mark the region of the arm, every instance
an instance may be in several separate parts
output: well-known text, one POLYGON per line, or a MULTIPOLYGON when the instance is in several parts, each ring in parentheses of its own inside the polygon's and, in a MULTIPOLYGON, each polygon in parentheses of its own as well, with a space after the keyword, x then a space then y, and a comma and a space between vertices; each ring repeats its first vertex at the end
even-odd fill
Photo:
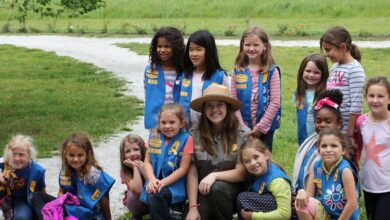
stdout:
POLYGON ((161 180, 159 186, 159 191, 164 187, 170 185, 175 182, 179 180, 181 177, 185 176, 189 168, 191 161, 192 155, 190 154, 186 154, 184 155, 183 155, 180 163, 180 167, 177 169, 167 177, 161 180))
POLYGON ((280 99, 281 95, 281 93, 280 78, 278 69, 276 68, 272 77, 270 81, 270 102, 266 110, 260 120, 259 123, 257 123, 252 132, 256 130, 264 134, 268 133, 269 129, 276 114, 281 105, 280 99))
POLYGON ((356 192, 354 175, 350 169, 344 169, 342 173, 342 180, 344 188, 347 201, 347 202, 339 218, 339 220, 348 220, 352 214, 358 207, 357 197, 356 192))
POLYGON ((99 203, 102 208, 103 215, 105 220, 111 220, 111 215, 109 202, 108 197, 107 198, 104 194, 99 202, 99 203))
MULTIPOLYGON (((234 72, 231 77, 231 96, 236 99, 238 99, 236 87, 236 75, 234 72)), ((242 114, 241 116, 241 111, 239 110, 238 109, 235 113, 238 120, 239 120, 240 124, 241 124, 245 125, 243 121, 242 114)))
POLYGON ((141 175, 138 167, 134 166, 133 169, 133 175, 132 179, 128 178, 126 178, 126 184, 129 190, 136 194, 140 194, 142 190, 143 186, 143 183, 141 175))
POLYGON ((236 164, 235 169, 217 172, 213 172, 209 174, 203 179, 201 181, 199 184, 199 190, 203 195, 207 195, 209 192, 212 186, 215 182, 216 180, 220 180, 228 182, 239 182, 244 180, 246 171, 244 165, 240 163, 236 164))
POLYGON ((264 213, 265 212, 253 212, 252 217, 253 220, 260 219, 290 219, 291 215, 291 190, 290 185, 285 179, 281 178, 276 178, 271 182, 269 186, 269 190, 275 197, 277 205, 277 209, 273 211, 264 213))
POLYGON ((357 116, 361 114, 363 109, 363 95, 365 79, 365 75, 364 71, 360 65, 357 65, 352 68, 348 74, 349 76, 349 89, 350 101, 349 118, 347 132, 348 135, 353 135, 355 128, 357 117, 357 116))
POLYGON ((300 189, 297 194, 296 199, 296 206, 301 209, 306 207, 307 206, 308 198, 310 197, 314 197, 315 193, 316 187, 314 183, 314 170, 312 170, 309 175, 309 177, 307 185, 305 191, 304 189, 300 189))
POLYGON ((197 203, 198 183, 198 172, 196 166, 193 164, 191 164, 187 175, 187 190, 189 207, 189 211, 187 215, 186 220, 200 220, 200 215, 198 209, 196 205, 199 203, 197 203))
POLYGON ((57 194, 57 198, 61 196, 65 193, 62 188, 59 188, 59 190, 57 194))
POLYGON ((148 149, 145 155, 144 166, 144 168, 146 177, 148 180, 149 181, 146 187, 146 189, 149 193, 153 192, 157 192, 158 188, 158 178, 157 180, 154 174, 153 168, 150 162, 150 158, 149 156, 148 149))

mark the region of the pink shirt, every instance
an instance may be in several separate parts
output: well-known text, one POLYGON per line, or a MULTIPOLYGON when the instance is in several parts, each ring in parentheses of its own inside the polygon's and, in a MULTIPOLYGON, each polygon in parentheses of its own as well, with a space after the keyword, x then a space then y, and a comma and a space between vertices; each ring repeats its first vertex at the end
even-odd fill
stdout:
MULTIPOLYGON (((252 124, 256 124, 254 128, 258 130, 264 134, 268 133, 269 129, 276 114, 281 105, 280 100, 281 95, 280 80, 279 72, 277 68, 276 68, 270 80, 270 102, 263 116, 257 124, 256 123, 256 117, 258 110, 258 79, 259 75, 257 71, 250 70, 251 75, 252 79, 252 87, 251 106, 250 108, 252 120, 252 124)), ((233 74, 231 81, 231 96, 237 99, 237 93, 235 79, 236 75, 233 74)), ((239 118, 240 123, 244 124, 242 116, 240 111, 237 111, 236 113, 238 120, 239 118)))

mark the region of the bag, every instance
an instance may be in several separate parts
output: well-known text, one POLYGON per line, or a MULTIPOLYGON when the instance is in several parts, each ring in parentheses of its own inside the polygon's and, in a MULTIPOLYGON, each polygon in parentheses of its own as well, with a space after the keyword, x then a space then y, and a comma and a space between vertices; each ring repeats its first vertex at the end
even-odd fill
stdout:
POLYGON ((260 194, 257 192, 242 192, 238 195, 237 200, 237 211, 240 216, 241 209, 244 209, 245 211, 262 212, 269 212, 277 209, 277 205, 275 197, 270 193, 267 192, 260 194))

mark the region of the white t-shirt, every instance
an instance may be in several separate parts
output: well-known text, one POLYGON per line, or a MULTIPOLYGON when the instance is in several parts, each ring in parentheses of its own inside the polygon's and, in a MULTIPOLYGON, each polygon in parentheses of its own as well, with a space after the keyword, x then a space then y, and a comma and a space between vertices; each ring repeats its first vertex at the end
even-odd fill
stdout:
POLYGON ((372 193, 381 193, 390 192, 390 119, 377 123, 372 122, 366 117, 362 124, 360 129, 363 139, 362 168, 361 174, 362 184, 362 188, 366 191, 372 193))

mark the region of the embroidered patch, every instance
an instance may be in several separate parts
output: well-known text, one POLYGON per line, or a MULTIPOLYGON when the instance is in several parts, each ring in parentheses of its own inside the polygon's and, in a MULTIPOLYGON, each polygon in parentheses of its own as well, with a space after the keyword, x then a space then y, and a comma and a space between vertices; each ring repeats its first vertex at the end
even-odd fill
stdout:
POLYGON ((231 148, 232 153, 233 152, 237 151, 238 147, 237 148, 237 144, 233 144, 231 148))
POLYGON ((180 96, 187 97, 188 96, 188 92, 181 91, 180 94, 180 96))
POLYGON ((92 200, 96 200, 99 196, 100 195, 100 191, 101 190, 97 189, 96 190, 92 196, 92 200))
POLYGON ((71 182, 70 177, 64 176, 66 175, 61 175, 60 178, 60 185, 66 186, 70 186, 71 184, 71 182))
POLYGON ((191 83, 191 80, 187 79, 183 79, 182 84, 183 87, 189 87, 191 83))
POLYGON ((158 81, 153 79, 148 79, 147 83, 150 84, 157 85, 158 83, 158 81))
POLYGON ((173 143, 171 150, 174 155, 177 155, 177 151, 180 144, 180 142, 181 141, 177 140, 173 143))
POLYGON ((268 71, 264 73, 263 74, 262 83, 265 84, 267 80, 268 76, 268 71))
POLYGON ((168 166, 172 168, 174 167, 174 163, 172 161, 168 161, 168 166))
POLYGON ((264 190, 266 182, 265 181, 263 182, 262 183, 258 192, 259 192, 260 195, 264 190))
POLYGON ((149 70, 146 74, 147 77, 149 78, 153 78, 154 79, 158 78, 158 71, 155 71, 157 70, 151 71, 149 70))
POLYGON ((161 154, 161 149, 151 148, 149 148, 148 151, 149 153, 156 154, 161 154))
POLYGON ((240 83, 244 83, 248 81, 248 76, 244 74, 237 74, 236 77, 236 82, 240 83))
POLYGON ((195 145, 194 149, 195 147, 195 150, 201 150, 202 149, 200 145, 195 145))
POLYGON ((36 183, 36 181, 31 181, 30 187, 30 191, 33 192, 35 191, 36 183))
POLYGON ((245 84, 236 84, 236 89, 246 89, 247 87, 247 85, 245 84))
POLYGON ((150 146, 158 148, 161 147, 162 144, 162 140, 158 138, 153 138, 149 140, 149 142, 150 146))

